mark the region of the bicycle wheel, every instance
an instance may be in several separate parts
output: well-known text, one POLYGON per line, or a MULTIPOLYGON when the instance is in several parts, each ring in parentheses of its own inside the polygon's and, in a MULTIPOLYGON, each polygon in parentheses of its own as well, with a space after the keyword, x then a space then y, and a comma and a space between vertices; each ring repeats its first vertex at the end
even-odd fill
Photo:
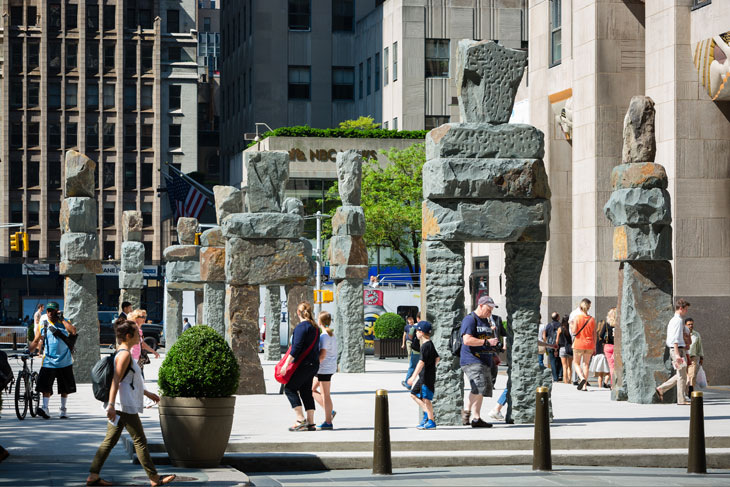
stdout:
POLYGON ((37 417, 37 410, 40 404, 40 394, 37 390, 37 384, 38 374, 37 372, 33 372, 30 377, 30 389, 28 392, 30 398, 30 413, 32 417, 37 417))
POLYGON ((26 393, 28 389, 28 379, 27 374, 21 371, 18 375, 16 383, 15 398, 15 405, 16 415, 19 420, 23 420, 27 413, 28 406, 27 395, 26 393))

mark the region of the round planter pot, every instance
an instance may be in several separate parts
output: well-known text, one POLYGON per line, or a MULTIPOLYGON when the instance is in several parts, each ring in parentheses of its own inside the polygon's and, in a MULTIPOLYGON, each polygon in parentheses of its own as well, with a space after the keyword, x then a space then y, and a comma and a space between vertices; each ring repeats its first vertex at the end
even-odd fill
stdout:
POLYGON ((193 468, 211 468, 219 466, 226 449, 232 428, 235 401, 235 397, 213 398, 179 398, 162 396, 159 405, 160 424, 165 446, 172 464, 178 467, 193 468))

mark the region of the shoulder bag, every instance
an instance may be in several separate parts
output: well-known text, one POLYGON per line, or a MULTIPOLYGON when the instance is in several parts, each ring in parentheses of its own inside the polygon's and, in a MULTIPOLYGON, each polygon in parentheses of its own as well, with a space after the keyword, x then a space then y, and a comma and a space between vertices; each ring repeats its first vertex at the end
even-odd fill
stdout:
POLYGON ((287 370, 286 374, 282 374, 281 370, 291 353, 291 345, 285 354, 277 364, 274 370, 274 377, 276 381, 282 384, 287 384, 301 363, 308 355, 319 339, 319 333, 315 333, 315 339, 297 361, 292 363, 287 370))

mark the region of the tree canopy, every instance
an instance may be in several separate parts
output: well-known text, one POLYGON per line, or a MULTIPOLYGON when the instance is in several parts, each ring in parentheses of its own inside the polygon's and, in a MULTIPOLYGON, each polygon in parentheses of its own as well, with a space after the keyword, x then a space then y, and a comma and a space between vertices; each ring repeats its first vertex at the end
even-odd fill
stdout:
POLYGON ((349 130, 369 130, 376 129, 380 128, 380 124, 374 122, 374 118, 369 116, 361 116, 355 120, 347 120, 339 123, 339 128, 349 130))

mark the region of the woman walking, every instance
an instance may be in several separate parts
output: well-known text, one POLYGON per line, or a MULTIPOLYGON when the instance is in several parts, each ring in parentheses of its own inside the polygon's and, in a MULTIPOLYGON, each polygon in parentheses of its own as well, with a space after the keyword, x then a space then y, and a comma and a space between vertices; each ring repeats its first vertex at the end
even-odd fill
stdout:
POLYGON ((140 339, 136 324, 132 321, 117 322, 116 331, 117 340, 120 344, 115 357, 114 376, 109 395, 109 402, 105 404, 108 420, 107 433, 92 462, 86 486, 110 486, 114 484, 100 478, 100 472, 106 459, 120 438, 122 432, 125 427, 133 440, 137 456, 153 487, 167 484, 175 480, 175 475, 162 476, 158 474, 150 456, 145 435, 139 415, 143 410, 143 400, 145 396, 157 403, 161 399, 156 395, 146 390, 140 368, 130 355, 130 350, 140 339))
POLYGON ((291 351, 280 371, 282 375, 285 375, 289 367, 301 357, 304 357, 284 388, 284 392, 295 412, 296 418, 296 424, 288 429, 292 431, 315 431, 314 417, 315 403, 312 392, 313 380, 319 369, 319 329, 314 320, 311 304, 302 301, 297 308, 297 315, 300 321, 293 331, 291 351))
POLYGON ((567 384, 571 383, 572 370, 573 359, 572 340, 569 329, 568 318, 566 315, 561 321, 560 328, 557 330, 556 341, 559 347, 559 358, 560 356, 563 372, 563 382, 567 384))
POLYGON ((603 351, 609 366, 610 373, 611 387, 614 385, 614 369, 615 365, 614 358, 614 329, 616 325, 616 308, 612 308, 607 312, 606 325, 602 332, 599 332, 599 341, 603 341, 603 351))
POLYGON ((595 354, 591 360, 590 366, 590 370, 598 379, 598 387, 601 388, 611 388, 610 387, 606 378, 610 373, 610 368, 606 357, 604 353, 604 343, 601 337, 605 332, 605 328, 607 327, 607 323, 605 320, 601 320, 598 325, 597 332, 598 339, 596 342, 595 354))
POLYGON ((591 301, 585 298, 580 303, 580 313, 573 320, 570 326, 570 332, 574 335, 573 346, 574 359, 576 363, 576 369, 579 379, 578 390, 587 391, 589 369, 591 358, 595 350, 596 343, 595 336, 595 319, 587 314, 591 306, 591 301))
POLYGON ((319 356, 319 369, 316 376, 313 381, 312 393, 315 400, 325 410, 325 421, 317 427, 321 430, 329 430, 333 429, 332 421, 336 413, 333 409, 333 405, 330 392, 331 390, 331 379, 337 368, 337 358, 338 350, 337 341, 333 334, 331 326, 331 314, 325 311, 321 311, 318 317, 318 325, 321 333, 319 344, 320 349, 319 356))
POLYGON ((156 359, 160 357, 159 353, 154 350, 144 341, 144 337, 142 327, 146 320, 147 316, 146 310, 137 309, 128 314, 128 319, 135 322, 137 326, 138 332, 140 338, 139 343, 133 346, 131 350, 131 355, 134 361, 138 363, 140 369, 144 369, 144 364, 149 362, 149 360, 145 361, 140 361, 140 357, 142 356, 142 349, 149 353, 153 353, 156 359))

